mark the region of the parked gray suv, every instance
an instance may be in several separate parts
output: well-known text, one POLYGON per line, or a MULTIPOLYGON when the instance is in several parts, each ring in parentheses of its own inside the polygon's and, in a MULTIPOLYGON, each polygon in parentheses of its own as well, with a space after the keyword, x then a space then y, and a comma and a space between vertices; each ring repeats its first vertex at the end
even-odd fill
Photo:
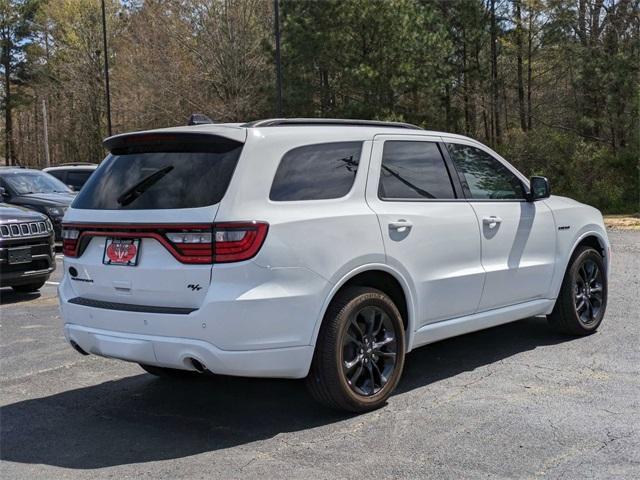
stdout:
POLYGON ((41 288, 55 269, 55 257, 52 222, 44 215, 22 207, 0 203, 0 287, 10 286, 17 292, 33 292, 41 288))

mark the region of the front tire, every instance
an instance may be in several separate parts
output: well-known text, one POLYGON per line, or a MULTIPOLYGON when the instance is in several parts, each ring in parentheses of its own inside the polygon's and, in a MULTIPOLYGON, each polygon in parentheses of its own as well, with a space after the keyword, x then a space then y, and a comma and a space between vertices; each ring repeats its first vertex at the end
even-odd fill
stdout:
POLYGON ((358 413, 374 410, 382 406, 398 384, 404 364, 405 347, 404 328, 401 315, 393 301, 385 294, 377 289, 362 287, 347 287, 336 295, 328 308, 320 330, 309 375, 306 379, 307 386, 314 399, 332 408, 358 413))
POLYGON ((607 278, 603 258, 596 250, 590 247, 580 247, 574 254, 564 277, 559 296, 552 312, 548 318, 551 325, 557 330, 568 335, 583 336, 594 333, 600 325, 605 313, 607 302, 607 278))

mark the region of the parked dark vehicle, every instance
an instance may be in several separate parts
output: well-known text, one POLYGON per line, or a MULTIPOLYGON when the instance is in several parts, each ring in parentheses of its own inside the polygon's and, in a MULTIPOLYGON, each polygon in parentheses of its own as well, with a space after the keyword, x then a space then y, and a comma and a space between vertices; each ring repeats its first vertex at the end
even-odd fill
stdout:
POLYGON ((68 207, 75 197, 75 193, 59 180, 48 174, 38 170, 19 168, 0 168, 0 192, 3 202, 28 208, 46 214, 52 222, 55 234, 55 241, 61 241, 61 221, 68 207))
POLYGON ((71 189, 76 192, 80 191, 91 175, 99 165, 91 163, 66 163, 60 165, 43 169, 43 171, 57 178, 71 189))
POLYGON ((33 292, 41 288, 55 269, 55 256, 52 225, 49 219, 44 215, 25 208, 0 203, 0 287, 11 286, 16 292, 33 292))

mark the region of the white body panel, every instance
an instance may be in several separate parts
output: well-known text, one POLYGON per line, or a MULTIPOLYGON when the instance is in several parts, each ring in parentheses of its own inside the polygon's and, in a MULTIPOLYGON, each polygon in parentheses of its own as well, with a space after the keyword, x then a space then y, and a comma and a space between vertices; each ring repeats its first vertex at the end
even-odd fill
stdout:
POLYGON ((421 131, 402 131, 381 127, 293 127, 249 128, 206 125, 167 130, 207 132, 245 142, 240 159, 222 202, 210 207, 173 210, 84 210, 69 208, 65 222, 150 224, 261 221, 269 223, 268 235, 258 254, 250 260, 230 264, 190 265, 180 263, 155 239, 143 239, 139 263, 137 267, 103 266, 104 238, 93 238, 83 256, 64 259, 65 275, 58 289, 67 338, 89 353, 166 367, 192 369, 191 357, 218 374, 301 378, 307 375, 323 315, 336 292, 351 278, 370 269, 391 274, 401 286, 407 302, 407 349, 464 333, 551 311, 570 257, 577 243, 590 234, 599 240, 608 263, 608 242, 599 211, 560 196, 536 202, 478 202, 465 200, 416 202, 390 202, 377 199, 382 142, 387 138, 435 141, 458 141, 483 148, 502 161, 498 155, 478 143, 464 137, 421 131), (362 141, 363 149, 353 187, 345 197, 329 200, 275 202, 268 199, 271 184, 282 155, 294 147, 338 141, 362 141), (187 314, 148 313, 90 307, 69 302, 76 297, 99 301, 158 307, 186 307, 194 310, 187 314), (404 220, 413 223, 407 231, 389 230, 389 223, 404 220), (73 265, 88 282, 74 280, 66 273, 73 265), (503 222, 493 228, 482 220, 493 215, 503 222), (194 282, 202 287, 199 291, 185 288, 194 282))
POLYGON ((547 297, 550 283, 554 273, 555 259, 556 227, 550 209, 542 202, 472 202, 470 204, 476 214, 481 233, 482 253, 482 265, 486 273, 483 296, 479 306, 479 311, 483 311, 547 297))
POLYGON ((415 328, 418 329, 429 323, 475 313, 481 298, 485 274, 481 262, 481 249, 479 232, 474 211, 467 201, 383 201, 378 198, 378 185, 384 141, 399 140, 439 142, 440 137, 400 135, 376 136, 372 154, 367 187, 367 202, 378 216, 388 265, 402 273, 406 278, 410 278, 416 293, 416 313, 415 328), (404 222, 409 226, 400 229, 394 228, 398 222, 404 222))

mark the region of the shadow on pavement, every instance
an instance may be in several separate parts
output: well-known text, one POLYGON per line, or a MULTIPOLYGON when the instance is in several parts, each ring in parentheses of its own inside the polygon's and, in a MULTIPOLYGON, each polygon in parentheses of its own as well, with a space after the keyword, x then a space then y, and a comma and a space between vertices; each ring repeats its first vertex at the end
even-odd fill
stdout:
POLYGON ((41 296, 40 292, 24 293, 15 292, 11 287, 7 287, 5 288, 0 288, 0 305, 6 305, 33 300, 38 298, 41 296))
MULTIPOLYGON (((160 380, 146 374, 135 376, 7 405, 1 409, 0 457, 4 460, 33 464, 44 464, 77 469, 88 469, 185 457, 204 452, 231 447, 270 438, 284 432, 298 431, 342 421, 351 415, 328 410, 314 403, 300 381, 219 377, 203 377, 187 381, 160 380)), ((448 340, 419 349, 408 355, 405 372, 397 393, 410 391, 537 347, 562 342, 568 338, 551 333, 544 319, 532 318, 515 323, 448 340)))

